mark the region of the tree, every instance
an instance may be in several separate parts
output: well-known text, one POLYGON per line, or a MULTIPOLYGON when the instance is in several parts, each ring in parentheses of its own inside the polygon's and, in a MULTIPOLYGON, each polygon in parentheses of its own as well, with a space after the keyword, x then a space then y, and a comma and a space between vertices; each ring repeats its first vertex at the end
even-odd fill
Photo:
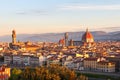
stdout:
POLYGON ((22 70, 16 68, 12 68, 14 69, 12 70, 10 80, 17 80, 22 72, 22 70))
POLYGON ((87 80, 89 79, 85 76, 81 74, 77 79, 78 80, 87 80))
POLYGON ((18 70, 14 69, 12 72, 12 74, 18 75, 17 76, 17 77, 13 75, 11 80, 88 80, 88 78, 86 76, 82 75, 81 75, 78 77, 73 70, 71 70, 64 66, 54 65, 56 64, 52 65, 54 64, 51 65, 47 67, 46 66, 44 67, 37 67, 33 69, 33 68, 26 67, 23 71, 16 69, 18 70))

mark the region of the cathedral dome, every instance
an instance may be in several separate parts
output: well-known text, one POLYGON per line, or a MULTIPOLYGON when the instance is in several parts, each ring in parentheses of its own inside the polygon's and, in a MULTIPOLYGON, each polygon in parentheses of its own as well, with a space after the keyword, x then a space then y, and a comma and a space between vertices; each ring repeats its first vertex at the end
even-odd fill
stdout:
POLYGON ((88 28, 84 34, 83 34, 82 38, 82 42, 87 42, 87 43, 91 42, 95 42, 94 41, 93 35, 88 31, 88 28))

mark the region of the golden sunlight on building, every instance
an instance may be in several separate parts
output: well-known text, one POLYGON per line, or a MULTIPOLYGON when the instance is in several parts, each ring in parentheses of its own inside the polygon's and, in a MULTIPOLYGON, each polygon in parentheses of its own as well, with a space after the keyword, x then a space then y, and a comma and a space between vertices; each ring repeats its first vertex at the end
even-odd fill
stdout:
POLYGON ((8 80, 10 76, 10 68, 3 66, 1 67, 0 68, 0 80, 8 80))
POLYGON ((99 59, 97 58, 87 58, 85 59, 84 60, 84 68, 85 70, 96 71, 97 69, 97 63, 99 59))
POLYGON ((34 46, 30 45, 32 46, 25 46, 25 50, 30 51, 35 51, 40 48, 38 47, 40 46, 34 46))
POLYGON ((76 57, 85 57, 81 54, 80 54, 76 53, 76 57))
POLYGON ((98 62, 98 63, 97 67, 98 71, 105 72, 115 72, 115 63, 106 61, 102 61, 98 62))

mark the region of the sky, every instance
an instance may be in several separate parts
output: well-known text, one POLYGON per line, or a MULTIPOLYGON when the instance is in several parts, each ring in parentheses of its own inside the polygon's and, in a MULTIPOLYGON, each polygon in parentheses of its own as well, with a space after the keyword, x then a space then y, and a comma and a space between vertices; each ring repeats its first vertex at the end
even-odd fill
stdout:
POLYGON ((90 31, 105 31, 107 32, 120 31, 120 0, 0 0, 0 36, 5 35, 11 34, 11 32, 14 28, 15 29, 17 34, 30 34, 49 33, 55 33, 66 32, 81 31, 85 31, 87 27, 90 31))

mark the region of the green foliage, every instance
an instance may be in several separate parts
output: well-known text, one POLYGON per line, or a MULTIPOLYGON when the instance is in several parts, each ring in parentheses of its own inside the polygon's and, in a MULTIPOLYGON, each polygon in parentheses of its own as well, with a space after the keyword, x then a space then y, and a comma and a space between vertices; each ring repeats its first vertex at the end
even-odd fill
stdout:
POLYGON ((82 75, 80 75, 77 80, 88 80, 88 78, 86 76, 82 75))
POLYGON ((15 76, 12 77, 16 77, 15 78, 14 80, 16 79, 17 80, 88 80, 87 77, 86 77, 83 75, 77 76, 74 71, 62 66, 56 65, 51 65, 47 67, 37 67, 33 69, 33 68, 26 67, 21 73, 19 70, 17 72, 16 69, 11 72, 20 76, 17 76, 18 77, 16 78, 17 77, 15 76))
POLYGON ((17 80, 22 72, 22 70, 15 68, 14 68, 11 73, 11 75, 10 80, 17 80))
MULTIPOLYGON (((112 80, 120 80, 120 77, 117 77, 108 75, 96 74, 87 73, 83 73, 83 75, 87 76, 87 77, 99 79, 112 80)), ((81 75, 82 74, 77 72, 77 75, 81 75)))

